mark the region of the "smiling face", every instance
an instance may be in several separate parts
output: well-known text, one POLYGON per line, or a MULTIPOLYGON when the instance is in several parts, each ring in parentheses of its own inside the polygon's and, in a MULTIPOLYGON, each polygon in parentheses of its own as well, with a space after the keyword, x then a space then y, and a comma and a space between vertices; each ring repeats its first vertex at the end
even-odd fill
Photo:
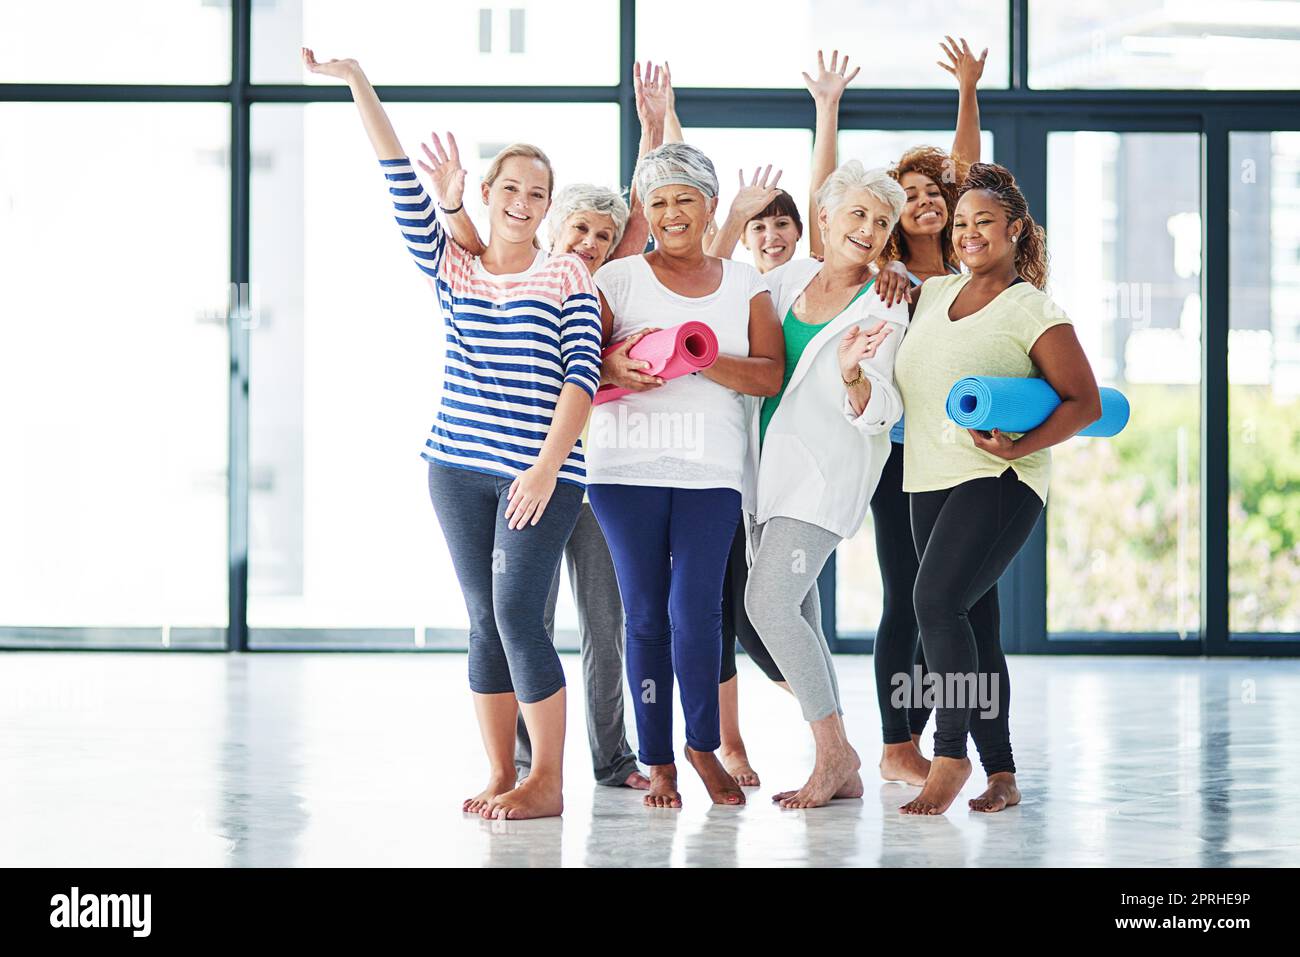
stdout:
POLYGON ((742 236, 742 242, 752 255, 756 267, 760 273, 765 273, 789 261, 795 255, 795 248, 800 236, 800 230, 793 218, 787 215, 774 215, 749 220, 742 236))
POLYGON ((902 175, 900 182, 907 196, 907 201, 899 222, 900 228, 908 234, 917 236, 938 234, 944 230, 948 216, 948 207, 939 186, 931 177, 916 171, 910 171, 902 175))
POLYGON ((490 184, 482 184, 482 197, 489 210, 489 223, 493 235, 498 235, 510 242, 531 242, 550 207, 550 174, 546 165, 539 160, 524 156, 512 156, 503 161, 498 177, 490 184))
POLYGON ((824 208, 819 210, 818 216, 823 235, 825 260, 829 263, 864 268, 877 258, 884 249, 891 229, 891 211, 888 205, 869 191, 862 189, 853 189, 846 192, 837 207, 832 212, 824 208))
POLYGON ((616 228, 614 221, 610 216, 586 210, 581 210, 570 215, 565 222, 561 234, 556 240, 552 251, 557 255, 571 253, 578 255, 592 273, 604 263, 612 249, 616 228))
POLYGON ((1005 209, 995 195, 983 189, 973 189, 964 193, 958 202, 954 215, 953 242, 959 258, 973 272, 988 271, 998 269, 1015 268, 1016 242, 1025 225, 1019 221, 1009 221, 1005 209))
POLYGON ((701 247, 705 233, 716 206, 716 198, 709 199, 699 190, 686 185, 670 184, 653 190, 645 202, 645 214, 653 237, 657 246, 670 253, 679 255, 701 247))

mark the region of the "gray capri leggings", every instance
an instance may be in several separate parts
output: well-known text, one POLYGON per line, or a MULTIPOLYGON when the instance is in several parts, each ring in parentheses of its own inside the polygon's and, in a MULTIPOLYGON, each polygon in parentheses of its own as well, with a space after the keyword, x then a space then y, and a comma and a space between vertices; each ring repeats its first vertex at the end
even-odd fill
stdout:
POLYGON ((513 693, 521 703, 544 701, 565 686, 564 674, 545 622, 548 598, 565 545, 574 528, 582 502, 583 488, 565 481, 558 482, 539 524, 511 530, 504 516, 511 479, 430 462, 429 491, 464 597, 469 617, 469 680, 472 691, 483 694, 513 693))
POLYGON ((810 722, 843 712, 833 662, 822 628, 817 578, 841 538, 824 528, 786 517, 775 517, 754 529, 755 549, 745 594, 745 606, 753 625, 800 704, 804 719, 810 722))

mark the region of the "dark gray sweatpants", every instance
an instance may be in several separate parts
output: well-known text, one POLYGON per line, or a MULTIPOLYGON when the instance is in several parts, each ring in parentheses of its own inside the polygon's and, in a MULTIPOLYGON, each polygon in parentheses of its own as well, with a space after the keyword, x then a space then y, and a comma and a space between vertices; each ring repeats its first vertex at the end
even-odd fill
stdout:
MULTIPOLYGON (((623 693, 624 620, 615 571, 605 538, 589 504, 584 502, 564 551, 577 612, 583 670, 587 732, 596 783, 611 786, 619 786, 639 767, 626 738, 623 693)), ((516 766, 522 777, 532 764, 530 742, 521 717, 518 723, 516 766)), ((555 609, 558 598, 560 576, 558 566, 551 586, 546 613, 546 629, 553 639, 555 609)))

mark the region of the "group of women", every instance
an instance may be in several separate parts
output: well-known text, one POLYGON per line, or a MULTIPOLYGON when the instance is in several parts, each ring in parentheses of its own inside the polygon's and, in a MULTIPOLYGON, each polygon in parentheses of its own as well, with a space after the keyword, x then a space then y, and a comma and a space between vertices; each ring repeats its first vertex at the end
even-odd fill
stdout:
POLYGON ((846 736, 835 666, 822 630, 817 578, 835 548, 872 514, 886 600, 874 650, 883 735, 881 776, 921 787, 902 812, 933 815, 947 810, 972 774, 965 743, 973 737, 989 782, 971 808, 993 812, 1018 802, 1008 725, 1010 683, 1000 646, 996 582, 1027 538, 1047 498, 1051 447, 1101 415, 1096 382, 1067 317, 1046 296, 1045 240, 1009 170, 980 160, 976 85, 984 64, 964 42, 946 38, 944 67, 960 81, 958 128, 952 153, 918 146, 886 170, 835 160, 839 98, 856 74, 837 53, 804 78, 817 106, 813 185, 807 220, 812 257, 795 258, 805 221, 770 169, 753 173, 718 226, 719 179, 708 157, 682 140, 667 67, 637 66, 634 86, 643 139, 628 204, 616 190, 581 183, 556 190, 550 162, 538 147, 515 143, 495 157, 478 190, 490 224, 485 243, 465 212, 465 175, 453 136, 423 146, 429 195, 356 61, 319 61, 304 47, 306 68, 347 81, 378 159, 408 251, 435 289, 446 335, 440 409, 425 445, 430 496, 457 572, 469 615, 469 683, 490 769, 487 785, 462 808, 495 819, 560 815, 567 692, 551 631, 563 556, 578 609, 589 742, 598 783, 643 789, 648 807, 680 808, 673 726, 675 687, 685 721, 683 754, 716 804, 738 805, 758 782, 739 732, 735 642, 796 700, 815 740, 816 760, 806 784, 773 797, 785 808, 810 808, 863 794, 859 757, 846 736), (971 374, 1044 377, 1063 399, 1046 423, 1022 435, 954 429, 943 408, 953 381, 971 374), (642 336, 688 322, 706 323, 718 341, 718 359, 704 371, 665 381, 631 353, 642 336), (936 719, 932 761, 918 747, 930 710, 908 707, 894 692, 921 667, 936 719), (634 756, 624 733, 623 654, 639 744, 634 756), (997 691, 993 707, 962 694, 979 674, 997 691), (618 386, 620 397, 592 406, 601 385, 618 386), (750 251, 756 267, 729 258, 738 241, 750 251), (901 443, 889 434, 902 418, 901 443))

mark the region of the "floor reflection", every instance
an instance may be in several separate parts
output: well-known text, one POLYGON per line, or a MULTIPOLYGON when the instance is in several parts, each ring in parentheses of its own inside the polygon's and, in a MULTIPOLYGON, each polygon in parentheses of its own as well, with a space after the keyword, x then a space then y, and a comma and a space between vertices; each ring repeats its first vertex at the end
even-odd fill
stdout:
MULTIPOLYGON (((896 812, 917 790, 873 779, 880 738, 868 658, 838 658, 850 737, 864 759, 865 797, 810 811, 784 811, 770 802, 772 792, 801 784, 812 765, 811 739, 794 703, 742 660, 742 723, 752 761, 764 781, 743 807, 714 807, 687 769, 682 774, 683 810, 646 810, 637 791, 595 786, 583 746, 581 696, 572 694, 564 819, 493 823, 459 813, 460 800, 481 788, 486 770, 464 680, 464 660, 457 655, 80 655, 27 653, 7 655, 0 679, 0 856, 11 866, 185 866, 458 865, 500 867, 839 866, 1295 866, 1300 860, 1300 730, 1292 703, 1300 698, 1300 661, 1014 657, 1015 699, 1011 721, 1023 804, 997 815, 966 812, 964 802, 984 788, 978 769, 949 815, 921 819, 896 812)), ((573 687, 581 680, 577 656, 563 657, 573 687)))

